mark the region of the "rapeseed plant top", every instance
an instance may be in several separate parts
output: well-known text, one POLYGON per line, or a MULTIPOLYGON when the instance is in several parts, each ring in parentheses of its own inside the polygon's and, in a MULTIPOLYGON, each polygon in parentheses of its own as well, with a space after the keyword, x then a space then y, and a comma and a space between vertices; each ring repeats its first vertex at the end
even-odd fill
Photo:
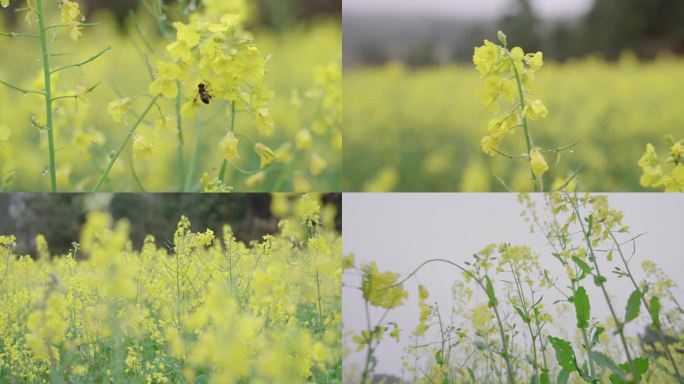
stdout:
POLYGON ((666 192, 684 192, 684 139, 675 142, 670 136, 668 139, 671 143, 670 150, 664 162, 660 161, 654 146, 650 143, 647 144, 645 152, 639 160, 638 164, 642 171, 640 182, 643 187, 664 188, 666 192))
POLYGON ((408 292, 405 291, 401 285, 394 286, 398 279, 398 275, 391 272, 380 272, 377 267, 376 263, 373 262, 368 265, 363 265, 363 278, 362 289, 364 298, 370 303, 375 306, 390 309, 402 305, 404 299, 408 297, 408 292))
MULTIPOLYGON (((522 48, 516 47, 510 50, 506 47, 506 38, 500 33, 499 35, 502 45, 497 45, 486 39, 482 46, 476 48, 473 57, 473 61, 485 84, 485 89, 478 91, 477 95, 481 102, 493 112, 499 112, 499 101, 501 97, 511 104, 510 110, 502 116, 491 120, 489 124, 489 134, 481 140, 483 151, 494 157, 504 138, 521 126, 523 118, 538 120, 546 116, 548 112, 544 104, 529 92, 531 82, 536 72, 543 66, 543 54, 539 52, 525 54, 522 48)), ((543 173, 542 167, 537 167, 537 171, 543 173)))

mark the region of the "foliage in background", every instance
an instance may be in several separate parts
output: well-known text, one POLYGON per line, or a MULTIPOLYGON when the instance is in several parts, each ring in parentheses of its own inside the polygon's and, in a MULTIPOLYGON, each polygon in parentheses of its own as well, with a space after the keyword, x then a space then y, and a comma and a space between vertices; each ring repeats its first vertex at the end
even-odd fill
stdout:
MULTIPOLYGON (((55 254, 67 253, 71 246, 71 242, 79 236, 80 228, 85 222, 88 213, 94 210, 108 212, 114 220, 125 219, 130 223, 132 244, 136 248, 142 247, 145 235, 152 235, 161 241, 170 241, 179 212, 183 212, 193 224, 193 229, 211 229, 220 236, 223 223, 230 222, 236 239, 247 242, 277 232, 278 212, 272 210, 272 202, 283 198, 278 194, 113 194, 0 194, 0 233, 12 233, 17 237, 15 252, 35 254, 36 248, 35 238, 39 233, 44 236, 55 254)), ((337 230, 341 232, 341 199, 339 194, 326 194, 321 196, 326 216, 335 210, 337 216, 333 218, 337 230)))
POLYGON ((473 11, 460 14, 438 12, 441 8, 433 8, 433 3, 423 2, 425 12, 378 12, 373 14, 345 12, 345 65, 376 65, 399 61, 410 67, 432 66, 453 62, 465 63, 470 60, 473 46, 480 43, 482 34, 502 29, 516 38, 516 43, 530 51, 543 51, 547 60, 562 61, 598 56, 612 62, 617 60, 625 50, 632 52, 640 59, 649 60, 667 52, 679 55, 684 54, 684 28, 680 21, 684 16, 684 3, 678 0, 593 0, 562 7, 554 3, 543 6, 532 0, 509 0, 493 10, 478 3, 468 3, 473 11), (558 12, 566 9, 572 12, 558 12))
POLYGON ((272 203, 281 218, 278 233, 247 243, 236 240, 229 224, 222 228, 222 241, 212 231, 192 232, 187 218, 181 218, 170 242, 148 236, 140 249, 133 248, 129 236, 130 224, 124 220, 114 223, 109 215, 94 210, 81 230, 80 239, 67 255, 51 255, 49 244, 39 235, 36 258, 14 254, 14 236, 0 236, 0 256, 2 263, 0 278, 0 301, 4 310, 0 316, 0 381, 16 383, 83 383, 102 382, 153 383, 339 383, 341 379, 340 339, 341 325, 341 238, 334 229, 333 215, 323 215, 317 197, 307 195, 291 200, 282 195, 272 203))

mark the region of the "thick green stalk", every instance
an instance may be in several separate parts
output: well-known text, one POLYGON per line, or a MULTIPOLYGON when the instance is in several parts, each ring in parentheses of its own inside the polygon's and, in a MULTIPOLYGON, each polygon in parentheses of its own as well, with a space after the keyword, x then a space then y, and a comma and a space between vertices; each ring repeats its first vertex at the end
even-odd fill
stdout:
POLYGON ((52 192, 57 192, 56 169, 55 151, 53 126, 52 107, 51 72, 49 61, 50 52, 48 48, 44 17, 43 12, 42 0, 36 0, 36 12, 39 24, 39 35, 41 46, 41 52, 43 68, 45 95, 46 124, 46 128, 48 139, 49 163, 49 168, 51 188, 52 192))
MULTIPOLYGON (((517 85, 519 97, 520 107, 523 111, 526 105, 525 100, 522 82, 519 75, 515 62, 511 54, 508 53, 514 73, 517 85)), ((528 156, 533 148, 533 141, 531 135, 529 131, 527 118, 524 116, 522 116, 524 134, 526 142, 528 156)), ((537 192, 543 192, 543 181, 542 176, 538 178, 530 168, 531 175, 537 192)))
POLYGON ((126 137, 123 142, 119 148, 111 158, 107 168, 103 173, 93 189, 92 188, 92 192, 97 192, 100 188, 111 170, 113 168, 114 164, 123 151, 138 127, 154 105, 159 97, 159 94, 152 99, 150 103, 129 131, 126 137))

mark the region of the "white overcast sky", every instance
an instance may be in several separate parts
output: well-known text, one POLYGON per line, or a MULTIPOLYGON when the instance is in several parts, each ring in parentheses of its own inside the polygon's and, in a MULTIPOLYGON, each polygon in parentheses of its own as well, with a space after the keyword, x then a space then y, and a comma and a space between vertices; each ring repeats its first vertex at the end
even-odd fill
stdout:
MULTIPOLYGON (((434 258, 445 258, 461 263, 491 242, 530 245, 543 259, 542 267, 556 274, 560 273, 557 261, 551 256, 545 239, 538 233, 530 234, 528 226, 521 217, 516 194, 501 193, 479 194, 441 194, 403 193, 381 194, 344 193, 343 198, 343 253, 355 253, 357 265, 376 261, 379 269, 406 274, 423 261, 434 258)), ((682 220, 684 216, 684 194, 653 193, 649 194, 608 194, 610 205, 625 212, 624 223, 631 226, 633 234, 648 232, 638 240, 634 264, 638 265, 645 259, 653 260, 670 274, 671 278, 684 288, 684 252, 682 248, 682 220)), ((418 273, 418 280, 429 289, 431 302, 438 302, 443 313, 450 313, 451 293, 451 281, 460 278, 459 271, 443 264, 435 264, 418 273)), ((365 317, 360 291, 347 287, 359 285, 359 277, 345 273, 343 293, 343 320, 345 333, 356 332, 365 327, 365 317)), ((405 305, 392 311, 386 320, 400 323, 407 335, 416 327, 418 315, 417 281, 411 278, 405 286, 410 295, 405 305)), ((401 374, 401 357, 405 346, 386 339, 378 350, 379 361, 375 373, 401 374)), ((632 289, 627 281, 610 276, 607 288, 616 298, 616 306, 623 315, 627 297, 632 289)), ((585 284, 592 301, 592 316, 602 321, 609 314, 600 292, 593 284, 585 284)), ((345 359, 345 366, 363 361, 363 353, 356 353, 345 359)), ((631 323, 627 331, 642 332, 642 325, 631 323)), ((574 314, 560 321, 568 321, 568 329, 574 329, 574 314)), ((551 292, 544 299, 547 308, 552 307, 553 298, 551 292)), ((609 275, 610 269, 606 264, 601 271, 609 275)), ((640 266, 634 273, 641 277, 640 266)), ((378 311, 371 314, 377 320, 378 311)), ((410 342, 405 336, 401 342, 410 342)))
MULTIPOLYGON (((411 13, 417 15, 435 15, 457 17, 495 17, 505 14, 515 2, 510 0, 343 0, 343 14, 394 13, 411 13)), ((589 10, 594 1, 590 0, 532 0, 533 7, 540 17, 558 18, 579 16, 589 10)))

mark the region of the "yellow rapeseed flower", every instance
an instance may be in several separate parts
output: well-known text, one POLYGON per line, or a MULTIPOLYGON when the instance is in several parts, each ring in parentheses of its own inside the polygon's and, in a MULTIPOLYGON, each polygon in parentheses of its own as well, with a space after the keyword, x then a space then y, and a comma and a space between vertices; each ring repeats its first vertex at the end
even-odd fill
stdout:
POLYGON ((131 100, 128 98, 123 98, 118 100, 113 101, 108 104, 108 112, 112 117, 113 120, 118 123, 124 121, 125 124, 128 112, 131 108, 131 100))
POLYGON ((275 154, 272 149, 262 143, 256 143, 254 147, 255 152, 258 154, 260 161, 260 168, 262 169, 269 165, 275 158, 275 154))
POLYGON ((133 151, 135 157, 148 157, 152 153, 154 149, 154 145, 150 142, 143 136, 139 135, 136 135, 133 141, 133 151))
POLYGON ((219 143, 219 151, 221 155, 224 159, 229 160, 239 158, 239 154, 238 150, 239 140, 233 132, 229 132, 223 137, 219 143))
POLYGON ((549 167, 541 152, 540 148, 537 147, 532 149, 529 154, 530 158, 530 166, 535 176, 539 176, 544 174, 549 168, 549 167))
POLYGON ((310 171, 313 176, 319 176, 327 167, 327 161, 320 156, 319 154, 315 153, 314 152, 311 156, 310 165, 310 171))

